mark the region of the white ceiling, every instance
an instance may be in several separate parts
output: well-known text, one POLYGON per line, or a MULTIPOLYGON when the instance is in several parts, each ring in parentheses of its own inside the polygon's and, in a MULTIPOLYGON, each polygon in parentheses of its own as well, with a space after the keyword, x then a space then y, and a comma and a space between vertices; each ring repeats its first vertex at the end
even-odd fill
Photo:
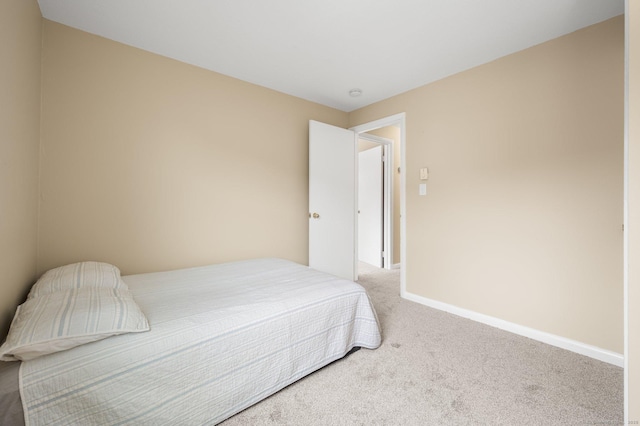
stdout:
POLYGON ((341 110, 350 111, 615 16, 624 13, 624 0, 38 0, 45 18, 126 44, 341 110), (348 91, 357 87, 364 93, 358 98, 349 97, 348 91))

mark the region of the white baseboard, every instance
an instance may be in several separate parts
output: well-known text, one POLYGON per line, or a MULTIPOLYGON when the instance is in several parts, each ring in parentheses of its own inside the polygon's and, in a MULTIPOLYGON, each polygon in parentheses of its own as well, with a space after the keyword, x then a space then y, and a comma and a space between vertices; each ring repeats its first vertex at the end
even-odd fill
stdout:
POLYGON ((401 265, 400 263, 395 263, 397 264, 392 264, 392 267, 390 268, 395 269, 400 269, 401 265))
POLYGON ((427 306, 504 330, 519 335, 586 356, 620 367, 624 367, 624 356, 621 354, 569 339, 520 325, 441 302, 419 296, 405 291, 402 295, 405 299, 419 303, 427 306))

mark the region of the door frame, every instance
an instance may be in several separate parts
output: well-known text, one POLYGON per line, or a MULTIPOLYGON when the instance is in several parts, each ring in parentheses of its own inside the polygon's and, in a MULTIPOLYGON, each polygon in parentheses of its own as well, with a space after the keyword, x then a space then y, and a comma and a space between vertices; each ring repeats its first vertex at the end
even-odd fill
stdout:
MULTIPOLYGON (((407 256, 406 231, 406 129, 406 113, 402 112, 397 114, 386 117, 359 125, 349 128, 354 131, 356 136, 354 143, 357 143, 357 139, 363 133, 369 132, 380 128, 394 125, 399 127, 400 131, 400 178, 401 182, 400 187, 400 245, 401 249, 400 258, 400 295, 404 298, 406 294, 406 278, 407 256)), ((356 263, 356 278, 357 276, 357 261, 356 263)), ((357 207, 354 213, 357 213, 357 207)), ((357 169, 357 161, 356 163, 356 171, 357 169)))
POLYGON ((383 160, 383 230, 383 245, 382 249, 383 253, 383 269, 393 269, 393 239, 395 230, 393 228, 393 178, 392 180, 394 159, 393 154, 393 140, 365 133, 356 134, 357 140, 361 139, 378 144, 382 146, 383 160))

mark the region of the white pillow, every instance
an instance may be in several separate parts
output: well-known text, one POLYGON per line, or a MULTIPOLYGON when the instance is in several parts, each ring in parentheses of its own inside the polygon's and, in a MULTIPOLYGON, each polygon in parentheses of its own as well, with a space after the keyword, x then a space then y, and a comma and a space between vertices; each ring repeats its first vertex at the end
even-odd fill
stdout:
POLYGON ((86 261, 67 265, 52 269, 44 273, 32 288, 27 298, 31 298, 61 290, 67 290, 75 288, 90 287, 121 288, 128 289, 126 285, 120 278, 120 270, 115 266, 107 263, 91 261, 86 261))
POLYGON ((24 303, 18 307, 5 342, 0 348, 0 360, 5 361, 28 360, 44 355, 60 351, 115 335, 126 333, 148 331, 149 327, 147 320, 127 289, 93 288, 80 288, 56 292, 36 297, 31 297, 24 303))

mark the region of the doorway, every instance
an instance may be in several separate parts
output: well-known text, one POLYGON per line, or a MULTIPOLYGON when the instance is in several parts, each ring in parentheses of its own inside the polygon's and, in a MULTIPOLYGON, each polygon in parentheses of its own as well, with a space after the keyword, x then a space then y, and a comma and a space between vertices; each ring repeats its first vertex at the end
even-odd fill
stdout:
POLYGON ((389 161, 384 169, 389 171, 385 177, 387 182, 385 195, 388 202, 385 205, 383 216, 388 220, 388 224, 385 228, 383 234, 383 240, 386 244, 384 251, 386 262, 382 262, 385 269, 400 268, 401 297, 406 293, 406 278, 405 274, 406 262, 406 241, 405 210, 405 186, 406 179, 404 171, 405 167, 405 113, 398 114, 356 126, 350 129, 355 132, 357 140, 364 139, 380 143, 386 151, 385 156, 389 161))
MULTIPOLYGON (((394 253, 399 254, 399 246, 394 247, 394 209, 399 212, 399 206, 393 202, 397 191, 394 187, 394 158, 393 151, 394 139, 385 138, 368 133, 358 135, 357 145, 358 153, 358 260, 380 268, 390 269, 400 262, 394 258, 394 253)), ((386 134, 396 135, 393 129, 387 129, 386 134)), ((400 225, 396 223, 396 229, 400 225)))
POLYGON ((384 216, 383 212, 385 201, 383 195, 384 186, 383 181, 383 168, 384 163, 381 145, 366 146, 364 139, 359 139, 358 144, 358 250, 358 260, 379 268, 384 267, 384 216))

